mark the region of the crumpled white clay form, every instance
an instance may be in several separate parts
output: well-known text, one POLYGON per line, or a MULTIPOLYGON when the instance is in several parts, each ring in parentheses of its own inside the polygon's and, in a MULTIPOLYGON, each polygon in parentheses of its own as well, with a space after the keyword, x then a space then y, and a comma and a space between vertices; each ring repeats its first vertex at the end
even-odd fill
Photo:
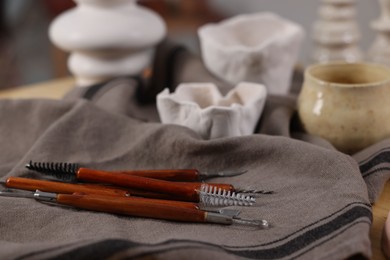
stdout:
POLYGON ((233 85, 243 81, 255 82, 264 84, 268 89, 269 93, 278 94, 286 94, 289 90, 293 69, 298 57, 301 44, 304 37, 304 31, 301 26, 271 13, 257 13, 251 14, 240 15, 216 24, 208 24, 199 28, 198 33, 200 40, 203 61, 208 70, 223 80, 233 85))
POLYGON ((166 124, 176 124, 188 127, 195 131, 204 139, 209 139, 247 135, 253 134, 254 130, 263 110, 267 93, 265 85, 243 82, 239 84, 223 97, 216 86, 211 83, 184 83, 179 85, 174 93, 170 93, 167 88, 157 95, 157 106, 161 121, 166 124))

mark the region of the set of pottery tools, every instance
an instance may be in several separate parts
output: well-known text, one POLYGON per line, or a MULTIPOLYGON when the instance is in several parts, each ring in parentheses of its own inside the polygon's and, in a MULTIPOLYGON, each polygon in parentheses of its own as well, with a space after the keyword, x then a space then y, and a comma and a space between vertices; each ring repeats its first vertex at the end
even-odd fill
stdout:
POLYGON ((240 210, 228 206, 252 206, 255 202, 255 195, 272 193, 260 190, 247 190, 239 189, 230 184, 200 182, 204 179, 215 177, 229 177, 243 174, 247 171, 232 172, 202 173, 195 169, 157 170, 114 171, 104 171, 85 168, 73 163, 52 163, 30 162, 25 166, 29 169, 57 179, 57 181, 16 177, 9 177, 3 184, 6 188, 0 192, 0 196, 33 198, 39 201, 56 203, 81 209, 133 216, 185 222, 204 222, 224 224, 239 224, 263 228, 269 228, 269 223, 265 220, 242 219, 238 217, 240 210))

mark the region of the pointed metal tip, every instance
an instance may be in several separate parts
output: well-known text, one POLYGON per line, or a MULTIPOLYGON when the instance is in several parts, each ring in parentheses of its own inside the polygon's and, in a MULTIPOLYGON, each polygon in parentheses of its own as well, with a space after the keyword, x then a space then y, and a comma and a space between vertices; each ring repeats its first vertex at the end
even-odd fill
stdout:
POLYGON ((237 217, 240 215, 241 211, 242 210, 226 208, 226 207, 221 208, 217 208, 210 206, 203 206, 201 203, 200 205, 200 209, 204 211, 218 213, 222 215, 224 215, 230 217, 237 217))
POLYGON ((222 171, 222 176, 229 177, 231 177, 241 175, 246 173, 247 172, 249 171, 247 170, 241 170, 243 171, 233 172, 229 172, 223 173, 222 171))
POLYGON ((235 190, 236 192, 241 194, 253 196, 258 197, 260 195, 270 195, 275 193, 274 191, 268 190, 262 190, 247 188, 236 188, 235 190))
POLYGON ((29 163, 28 163, 24 166, 28 169, 31 169, 32 165, 32 161, 30 159, 29 163))
POLYGON ((201 172, 200 175, 200 179, 203 180, 208 178, 221 177, 231 177, 241 175, 249 171, 247 170, 240 170, 242 171, 228 172, 221 171, 219 172, 201 172))
POLYGON ((233 218, 233 223, 234 223, 247 226, 251 226, 255 227, 259 229, 268 229, 271 227, 270 223, 266 220, 260 219, 262 220, 247 219, 237 218, 233 218))
POLYGON ((239 173, 242 174, 243 174, 249 171, 247 170, 243 170, 239 173))

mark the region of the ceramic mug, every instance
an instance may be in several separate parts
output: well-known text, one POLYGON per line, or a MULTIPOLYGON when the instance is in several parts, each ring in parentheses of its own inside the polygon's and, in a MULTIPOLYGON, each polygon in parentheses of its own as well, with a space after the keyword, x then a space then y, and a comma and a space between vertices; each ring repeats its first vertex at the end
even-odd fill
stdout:
POLYGON ((329 63, 327 64, 319 64, 308 67, 305 72, 303 85, 298 98, 298 114, 303 127, 308 133, 322 137, 334 145, 336 149, 349 154, 354 153, 383 139, 390 137, 390 68, 379 64, 357 63, 329 63))

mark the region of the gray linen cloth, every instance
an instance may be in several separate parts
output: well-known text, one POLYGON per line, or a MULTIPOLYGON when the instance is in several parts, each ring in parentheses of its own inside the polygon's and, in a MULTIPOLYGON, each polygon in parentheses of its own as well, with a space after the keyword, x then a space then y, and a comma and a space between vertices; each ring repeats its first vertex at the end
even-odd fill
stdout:
MULTIPOLYGON (((209 181, 233 184, 238 187, 272 190, 274 194, 264 195, 258 198, 255 206, 242 208, 241 218, 267 219, 272 225, 271 229, 261 230, 235 225, 231 226, 208 224, 183 223, 86 211, 46 204, 29 199, 0 197, 0 259, 239 259, 327 259, 370 258, 369 232, 372 216, 370 204, 380 192, 389 176, 388 160, 389 142, 385 141, 358 154, 354 158, 336 151, 325 141, 301 132, 294 116, 294 97, 270 97, 256 132, 250 136, 227 138, 205 141, 187 127, 159 124, 155 105, 145 91, 157 93, 159 87, 141 84, 142 80, 125 78, 83 89, 75 89, 63 100, 0 100, 2 122, 0 126, 1 164, 1 181, 11 176, 42 178, 39 174, 30 172, 23 167, 29 161, 76 162, 88 167, 108 170, 174 168, 196 168, 202 171, 249 170, 244 175, 227 178, 216 178, 209 181)), ((186 66, 177 62, 183 70, 178 76, 171 76, 171 83, 176 84, 174 80, 184 81, 186 66)), ((191 76, 214 79, 202 69, 192 72, 191 76)), ((189 59, 186 64, 193 62, 200 63, 195 59, 189 59)))

